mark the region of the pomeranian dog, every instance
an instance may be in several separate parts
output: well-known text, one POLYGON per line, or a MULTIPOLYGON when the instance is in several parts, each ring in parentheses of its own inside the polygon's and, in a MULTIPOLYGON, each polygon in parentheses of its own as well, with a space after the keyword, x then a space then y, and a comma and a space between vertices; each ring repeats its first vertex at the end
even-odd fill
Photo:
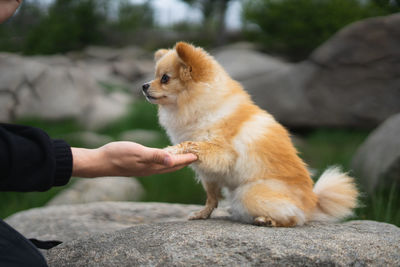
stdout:
POLYGON ((314 186, 306 165, 299 157, 286 129, 275 120, 273 116, 256 106, 238 82, 234 81, 218 63, 203 49, 184 42, 178 42, 173 49, 159 49, 154 56, 156 64, 155 79, 143 85, 142 90, 148 101, 157 105, 160 124, 164 127, 174 146, 165 148, 172 153, 195 153, 199 160, 192 165, 207 194, 206 206, 189 219, 207 219, 217 206, 223 188, 227 188, 231 202, 231 210, 233 217, 241 221, 263 226, 289 227, 303 224, 309 221, 331 221, 341 219, 352 214, 352 210, 357 204, 358 192, 352 178, 337 168, 330 168, 325 171, 314 186))

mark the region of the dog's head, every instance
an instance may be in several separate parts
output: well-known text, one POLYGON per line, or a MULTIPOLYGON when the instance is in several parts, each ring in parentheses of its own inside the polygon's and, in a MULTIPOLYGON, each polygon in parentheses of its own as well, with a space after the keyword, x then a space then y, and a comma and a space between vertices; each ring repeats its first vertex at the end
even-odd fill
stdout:
POLYGON ((173 49, 161 49, 155 52, 154 58, 156 63, 155 79, 147 83, 142 86, 143 93, 149 102, 161 105, 174 105, 178 103, 180 99, 187 98, 200 90, 200 84, 205 83, 213 79, 215 68, 215 62, 212 57, 202 49, 184 42, 178 42, 173 49))

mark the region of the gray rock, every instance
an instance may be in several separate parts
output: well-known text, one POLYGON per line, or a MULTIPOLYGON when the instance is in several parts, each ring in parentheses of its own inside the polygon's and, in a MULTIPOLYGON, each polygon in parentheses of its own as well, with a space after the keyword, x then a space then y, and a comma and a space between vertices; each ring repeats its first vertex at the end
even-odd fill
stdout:
POLYGON ((129 81, 133 81, 141 77, 141 73, 135 61, 131 60, 124 60, 116 62, 115 62, 112 67, 113 69, 113 73, 116 75, 121 76, 127 80, 129 81))
POLYGON ((115 91, 117 92, 112 92, 106 95, 104 94, 99 94, 91 98, 92 104, 86 111, 86 112, 79 117, 80 122, 88 129, 93 130, 99 129, 106 126, 122 117, 124 115, 126 115, 133 100, 132 96, 124 92, 115 91))
POLYGON ((134 129, 136 130, 131 130, 123 132, 119 137, 120 140, 126 141, 130 141, 142 144, 147 146, 154 145, 154 143, 158 142, 160 141, 162 137, 160 133, 156 131, 151 130, 139 129, 134 129))
POLYGON ((8 122, 14 117, 15 117, 14 111, 14 107, 17 105, 16 100, 13 94, 10 92, 6 90, 1 90, 0 88, 0 121, 3 122, 8 122))
POLYGON ((257 104, 271 113, 281 122, 291 127, 342 126, 364 128, 374 128, 390 116, 400 112, 400 37, 400 14, 395 14, 390 16, 367 19, 350 25, 341 30, 319 48, 305 61, 298 64, 288 64, 275 59, 269 59, 257 54, 251 55, 233 50, 225 56, 217 56, 232 76, 240 81, 253 97, 257 104))
POLYGON ((277 266, 396 266, 400 264, 400 229, 392 225, 368 221, 355 221, 342 224, 310 224, 304 227, 290 228, 266 228, 236 223, 224 220, 207 220, 207 221, 173 222, 140 225, 111 233, 95 235, 62 244, 49 251, 46 257, 50 266, 130 266, 134 265, 161 266, 244 266, 250 265, 277 266))
POLYGON ((116 60, 119 56, 120 54, 118 50, 113 48, 108 47, 96 46, 89 46, 84 50, 84 54, 88 57, 95 58, 93 59, 98 59, 104 61, 109 61, 116 60))
POLYGON ((31 59, 47 65, 58 66, 64 66, 68 67, 73 66, 76 64, 68 57, 63 55, 55 54, 56 55, 36 56, 31 57, 31 59))
POLYGON ((101 92, 94 79, 86 75, 83 70, 75 67, 71 68, 65 67, 47 66, 40 77, 32 84, 31 88, 25 87, 20 92, 18 96, 19 102, 16 111, 17 117, 28 117, 33 116, 45 119, 79 118, 92 104, 92 99, 94 95, 99 95, 101 92))
MULTIPOLYGON (((14 100, 9 102, 9 104, 0 108, 7 120, 24 117, 39 117, 45 119, 53 119, 74 118, 78 117, 88 109, 92 103, 92 97, 101 93, 101 89, 97 85, 94 79, 81 68, 74 66, 55 66, 50 64, 46 64, 39 59, 22 57, 17 55, 2 53, 0 56, 0 75, 1 93, 0 98, 9 98, 11 94, 14 100)), ((1 102, 6 101, 2 99, 1 102)))
POLYGON ((255 50, 244 45, 239 45, 233 46, 231 45, 217 50, 214 54, 215 58, 234 79, 241 81, 247 80, 260 75, 264 76, 282 72, 287 70, 292 64, 283 61, 278 59, 256 51, 255 50))
MULTIPOLYGON (((54 239, 65 241, 72 240, 98 233, 103 233, 112 232, 138 224, 158 222, 177 221, 186 221, 190 212, 201 209, 201 206, 195 205, 170 204, 162 203, 146 203, 124 202, 100 202, 94 203, 71 205, 50 206, 19 212, 7 218, 5 221, 11 225, 27 237, 48 240, 54 239)), ((222 211, 218 211, 217 215, 225 214, 222 211)))
POLYGON ((97 46, 89 46, 83 52, 86 57, 103 61, 115 61, 125 59, 123 60, 130 59, 134 59, 146 57, 150 57, 143 49, 133 46, 129 46, 122 48, 116 48, 97 46))
POLYGON ((309 61, 319 67, 309 82, 305 92, 308 98, 322 118, 334 125, 343 125, 374 128, 391 115, 400 112, 400 49, 400 27, 400 13, 389 16, 369 19, 354 23, 340 31, 312 54, 309 61))
POLYGON ((88 131, 83 131, 85 132, 78 132, 66 134, 62 135, 62 139, 63 139, 70 143, 74 144, 78 144, 81 146, 88 148, 97 148, 106 144, 113 141, 113 140, 114 139, 109 136, 96 133, 88 131))
POLYGON ((226 213, 219 211, 208 221, 189 221, 185 219, 189 211, 197 210, 201 206, 158 203, 105 203, 81 205, 49 207, 20 212, 5 220, 26 236, 44 239, 57 239, 65 242, 48 251, 46 257, 50 266, 131 266, 135 265, 158 266, 205 266, 209 265, 240 266, 256 265, 275 266, 395 266, 400 265, 400 229, 393 225, 369 221, 353 221, 341 224, 325 223, 311 223, 301 227, 289 228, 266 228, 233 222, 226 217, 226 213))
POLYGON ((142 186, 135 178, 121 177, 100 177, 102 178, 90 179, 78 179, 69 187, 58 194, 47 203, 48 206, 78 204, 105 201, 138 201, 144 196, 144 190, 142 186))
POLYGON ((352 167, 357 177, 359 177, 361 182, 366 190, 371 193, 380 186, 389 186, 395 183, 399 186, 400 184, 400 113, 391 117, 370 134, 367 139, 360 147, 353 158, 352 163, 352 167))

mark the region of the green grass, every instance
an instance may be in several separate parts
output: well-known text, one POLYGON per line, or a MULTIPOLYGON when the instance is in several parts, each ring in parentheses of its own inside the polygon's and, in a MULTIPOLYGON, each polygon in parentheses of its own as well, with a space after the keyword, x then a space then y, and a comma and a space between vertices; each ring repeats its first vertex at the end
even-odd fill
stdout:
MULTIPOLYGON (((305 134, 301 135, 297 144, 301 157, 306 161, 310 168, 314 169, 317 177, 329 166, 338 165, 351 174, 350 165, 351 159, 359 146, 367 137, 368 131, 333 129, 318 129, 305 134)), ((151 201, 175 203, 202 204, 205 200, 205 193, 200 184, 195 181, 193 171, 187 167, 177 172, 140 178, 139 179, 146 191, 143 201, 151 201)), ((164 132, 159 125, 157 119, 157 107, 145 101, 136 101, 132 106, 128 114, 119 120, 98 131, 98 133, 110 136, 116 141, 119 137, 121 132, 133 129, 147 129, 161 132, 161 138, 148 145, 161 148, 170 144, 164 132)), ((400 226, 400 190, 394 185, 388 188, 381 188, 371 195, 364 194, 361 200, 362 206, 356 210, 356 216, 352 219, 368 219, 391 223, 400 226)), ((37 193, 0 193, 0 217, 4 218, 15 212, 26 209, 42 206, 63 188, 54 188, 47 192, 37 193)), ((68 137, 68 133, 82 131, 82 126, 72 120, 58 121, 45 121, 31 118, 17 122, 27 125, 35 126, 43 129, 48 132, 51 137, 58 138, 68 137)), ((74 142, 70 145, 81 146, 78 140, 65 140, 74 142)))

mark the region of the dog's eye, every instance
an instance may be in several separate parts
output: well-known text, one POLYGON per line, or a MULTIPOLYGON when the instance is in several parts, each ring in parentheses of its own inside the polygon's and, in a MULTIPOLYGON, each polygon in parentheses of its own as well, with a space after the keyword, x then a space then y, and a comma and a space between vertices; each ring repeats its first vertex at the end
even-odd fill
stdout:
POLYGON ((168 75, 164 74, 161 79, 161 83, 165 84, 166 83, 169 81, 170 77, 168 75))

